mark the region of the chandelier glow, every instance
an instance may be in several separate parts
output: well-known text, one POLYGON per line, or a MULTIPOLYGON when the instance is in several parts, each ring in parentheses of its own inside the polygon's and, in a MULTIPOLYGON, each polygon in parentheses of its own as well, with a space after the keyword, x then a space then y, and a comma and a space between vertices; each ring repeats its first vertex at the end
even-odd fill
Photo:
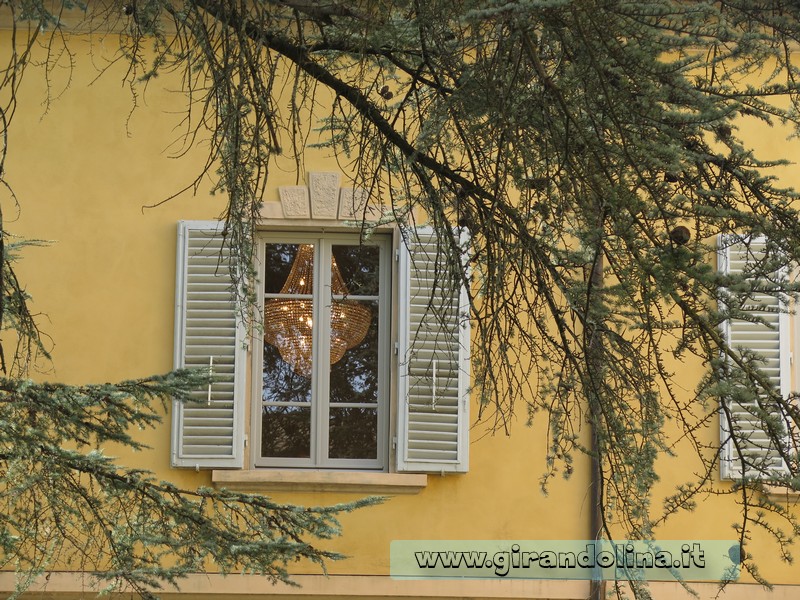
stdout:
MULTIPOLYGON (((290 299, 276 298, 265 302, 264 336, 266 342, 277 348, 283 360, 292 366, 294 372, 304 377, 311 377, 312 368, 314 247, 309 244, 300 244, 286 281, 280 291, 281 294, 303 295, 307 298, 290 299)), ((334 364, 342 358, 347 350, 359 345, 367 335, 372 315, 370 308, 356 301, 343 299, 332 299, 331 306, 330 365, 334 364)), ((348 291, 335 259, 331 259, 331 287, 333 296, 347 296, 348 291)))

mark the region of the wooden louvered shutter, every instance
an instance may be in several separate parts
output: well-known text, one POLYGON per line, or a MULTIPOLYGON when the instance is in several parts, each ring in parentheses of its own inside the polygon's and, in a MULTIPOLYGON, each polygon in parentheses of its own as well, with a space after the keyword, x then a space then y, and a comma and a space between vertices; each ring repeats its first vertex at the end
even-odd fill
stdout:
POLYGON ((437 238, 431 229, 421 229, 408 235, 401 245, 399 259, 399 366, 398 389, 399 393, 397 463, 398 471, 425 472, 466 472, 468 468, 469 432, 469 414, 470 332, 466 292, 460 284, 447 277, 446 257, 437 247, 437 238))
MULTIPOLYGON (((789 316, 774 295, 755 293, 746 307, 768 324, 756 323, 739 319, 731 319, 725 323, 723 330, 729 345, 734 348, 745 348, 764 358, 760 367, 768 376, 775 388, 785 397, 790 393, 790 357, 789 316)), ((760 418, 753 414, 753 407, 730 400, 728 405, 732 415, 733 427, 721 412, 721 432, 723 442, 721 466, 721 473, 723 478, 768 477, 772 473, 779 475, 785 471, 786 465, 765 431, 760 418), (750 461, 760 467, 744 473, 731 436, 736 438, 750 461)), ((719 262, 721 270, 727 273, 741 273, 763 253, 765 246, 763 238, 751 238, 748 245, 740 238, 725 236, 720 238, 719 262)))
POLYGON ((213 383, 210 389, 195 391, 196 402, 188 403, 175 402, 173 407, 172 466, 204 468, 241 468, 243 464, 243 428, 246 352, 244 344, 245 334, 238 318, 230 270, 230 249, 223 245, 222 222, 180 222, 178 230, 176 308, 175 327, 175 368, 207 368, 212 363, 212 372, 221 379, 213 383))

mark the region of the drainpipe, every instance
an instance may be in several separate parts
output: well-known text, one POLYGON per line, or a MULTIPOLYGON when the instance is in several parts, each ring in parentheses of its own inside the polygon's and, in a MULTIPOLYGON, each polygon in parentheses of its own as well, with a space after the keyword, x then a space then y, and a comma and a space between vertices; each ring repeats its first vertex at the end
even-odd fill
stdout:
MULTIPOLYGON (((602 514, 602 507, 601 470, 600 463, 597 452, 598 452, 597 434, 595 425, 590 423, 592 441, 591 446, 592 455, 591 460, 590 489, 590 539, 597 540, 601 539, 602 525, 603 521, 602 514)), ((603 600, 605 593, 605 585, 604 581, 597 579, 590 580, 590 593, 589 600, 603 600)))
MULTIPOLYGON (((596 418, 591 418, 589 423, 591 439, 590 501, 590 539, 599 541, 602 537, 603 520, 602 477, 601 464, 599 458, 599 449, 597 423, 596 418)), ((603 270, 602 241, 598 248, 591 274, 590 286, 595 290, 601 290, 603 286, 603 270)), ((596 355, 601 348, 601 339, 594 334, 587 350, 587 365, 590 376, 595 367, 600 367, 600 358, 596 355)), ((590 582, 590 593, 589 600, 603 600, 605 593, 605 584, 603 580, 593 578, 590 582)), ((587 305, 587 312, 591 315, 591 307, 587 305)))

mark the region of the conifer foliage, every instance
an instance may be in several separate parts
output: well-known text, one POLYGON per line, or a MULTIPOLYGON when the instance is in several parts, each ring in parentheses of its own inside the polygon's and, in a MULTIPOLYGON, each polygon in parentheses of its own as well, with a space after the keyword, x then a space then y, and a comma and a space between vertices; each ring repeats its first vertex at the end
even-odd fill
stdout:
POLYGON ((154 598, 165 583, 178 584, 183 575, 205 571, 261 573, 269 581, 291 582, 287 566, 301 559, 318 563, 323 570, 327 561, 342 558, 337 552, 316 548, 312 541, 333 538, 341 532, 336 516, 379 501, 374 498, 328 507, 305 508, 273 502, 267 497, 211 488, 185 489, 157 479, 145 469, 125 467, 103 452, 103 447, 145 450, 136 434, 159 425, 171 400, 190 401, 190 392, 209 383, 209 373, 181 369, 166 375, 108 384, 75 386, 29 380, 26 365, 46 351, 13 269, 14 262, 6 247, 2 282, 2 322, 5 333, 18 338, 14 356, 5 357, 0 387, 0 565, 17 571, 17 593, 24 592, 37 577, 51 570, 79 571, 100 582, 101 589, 137 592, 142 598, 154 598))
MULTIPOLYGON (((456 225, 471 230, 471 291, 475 395, 481 399, 481 418, 494 429, 507 430, 515 414, 548 422, 549 440, 542 485, 557 473, 570 476, 581 453, 597 460, 601 535, 649 538, 676 510, 691 509, 702 497, 725 495, 742 509, 736 532, 745 548, 745 567, 759 577, 746 545, 755 530, 768 533, 786 558, 798 519, 765 492, 765 485, 799 488, 797 400, 778 391, 760 354, 730 343, 723 329, 735 319, 763 326, 775 312, 789 309, 799 290, 794 275, 800 258, 800 222, 796 192, 781 187, 773 175, 782 162, 760 159, 739 132, 743 123, 798 128, 800 4, 776 0, 678 1, 570 0, 131 0, 104 3, 83 12, 85 34, 119 36, 119 59, 128 61, 133 89, 165 71, 180 72, 186 96, 186 140, 210 142, 205 171, 227 195, 228 233, 243 265, 251 260, 253 234, 274 156, 294 157, 301 168, 310 132, 317 130, 373 204, 386 203, 388 219, 409 226, 416 215, 427 214, 462 277, 456 225), (747 441, 779 455, 783 469, 773 470, 735 435, 729 443, 716 430, 739 431, 735 407, 748 407, 750 424, 767 433, 767 439, 747 441), (676 453, 691 466, 675 493, 653 502, 657 460, 676 453), (743 249, 744 269, 725 272, 715 267, 719 247, 743 249), (732 462, 741 476, 733 483, 719 481, 720 448, 732 444, 732 462), (707 374, 699 383, 680 379, 682 363, 702 364, 707 374)), ((17 21, 17 50, 5 71, 5 127, 9 127, 28 44, 69 45, 68 38, 42 33, 60 30, 65 9, 84 9, 78 2, 6 1, 17 21)), ((167 381, 136 384, 162 393, 167 381)), ((92 465, 106 465, 102 456, 86 455, 92 465)), ((11 326, 27 328, 22 316, 11 326)))
POLYGON ((208 374, 192 371, 176 371, 167 375, 112 384, 77 386, 35 383, 21 378, 0 379, 0 479, 3 489, 0 505, 0 549, 3 565, 17 569, 19 591, 23 591, 37 576, 49 570, 77 570, 99 579, 108 590, 134 590, 144 598, 153 597, 164 583, 177 584, 182 575, 204 571, 213 565, 214 570, 259 573, 271 581, 290 581, 286 565, 304 558, 320 564, 340 557, 337 553, 315 548, 310 540, 331 538, 339 533, 336 515, 375 502, 370 500, 326 508, 306 508, 278 504, 265 497, 209 488, 189 490, 156 479, 147 470, 123 467, 99 449, 107 445, 144 450, 135 434, 160 423, 163 406, 173 398, 189 400, 188 391, 208 382, 208 374))
MULTIPOLYGON (((166 584, 179 586, 181 578, 190 573, 214 572, 263 574, 265 581, 292 583, 288 566, 300 561, 315 563, 325 572, 327 562, 345 557, 334 551, 319 548, 314 543, 340 535, 339 515, 380 502, 377 497, 326 507, 305 507, 276 503, 266 496, 205 487, 189 490, 156 478, 149 470, 124 466, 102 449, 146 450, 137 435, 145 430, 164 426, 162 420, 173 399, 190 402, 192 391, 207 386, 214 377, 205 371, 183 370, 130 381, 80 386, 41 382, 34 369, 49 360, 50 341, 30 307, 30 299, 14 268, 27 246, 41 242, 18 240, 0 215, 0 485, 0 568, 16 571, 16 596, 53 570, 84 572, 87 588, 97 584, 101 590, 134 592, 143 598, 155 598, 166 584)), ((10 150, 7 136, 19 100, 18 87, 31 59, 31 50, 42 42, 54 50, 52 33, 60 31, 59 16, 73 8, 88 18, 87 7, 76 3, 0 2, 0 10, 12 15, 12 51, 0 75, 0 136, 0 184, 5 192, 2 209, 21 209, 4 167, 10 150)))

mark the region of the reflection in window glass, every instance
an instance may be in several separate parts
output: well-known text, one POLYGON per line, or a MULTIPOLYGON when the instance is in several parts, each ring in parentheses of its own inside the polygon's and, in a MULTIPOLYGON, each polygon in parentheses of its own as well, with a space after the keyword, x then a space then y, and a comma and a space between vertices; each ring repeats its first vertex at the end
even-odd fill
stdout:
POLYGON ((264 406, 262 414, 262 439, 261 450, 263 456, 290 458, 310 458, 310 441, 311 437, 310 416, 310 406, 300 406, 264 406))
POLYGON ((262 389, 262 401, 273 403, 288 403, 311 402, 311 379, 297 374, 288 363, 281 358, 279 350, 270 344, 265 343, 263 356, 262 389))
POLYGON ((264 283, 266 293, 279 293, 287 280, 293 263, 299 248, 299 244, 266 244, 265 269, 264 283))
POLYGON ((379 314, 377 301, 362 303, 370 308, 372 315, 367 333, 359 345, 347 351, 341 360, 330 367, 329 458, 372 459, 377 457, 378 362, 378 332, 379 314))
POLYGON ((366 335, 360 344, 346 352, 341 359, 330 367, 330 403, 376 403, 378 398, 378 359, 379 345, 378 332, 379 314, 377 301, 361 303, 371 309, 371 318, 366 335))
POLYGON ((337 461, 350 460, 358 467, 381 468, 386 452, 384 413, 382 396, 385 392, 379 365, 388 360, 388 343, 382 322, 389 307, 381 305, 381 274, 387 254, 387 239, 379 245, 360 244, 354 236, 348 239, 339 237, 332 240, 310 237, 302 243, 267 243, 264 255, 264 344, 261 401, 260 464, 319 467, 348 465, 337 461), (326 342, 326 357, 312 351, 313 335, 326 342), (315 281, 314 265, 322 255, 329 261, 317 275, 320 281, 315 281))
POLYGON ((311 380, 296 373, 291 366, 282 359, 277 348, 265 342, 262 378, 262 402, 263 400, 261 455, 267 457, 279 457, 306 458, 310 457, 311 408, 311 380))
POLYGON ((380 250, 377 246, 357 245, 332 245, 333 261, 339 272, 349 295, 370 296, 379 294, 379 268, 380 250))
POLYGON ((345 407, 337 407, 331 406, 330 413, 329 451, 330 458, 345 459, 373 459, 377 457, 377 408, 345 407))
POLYGON ((291 245, 267 244, 266 276, 268 290, 273 290, 280 285, 278 292, 267 292, 264 307, 264 341, 279 349, 281 358, 290 365, 296 373, 307 378, 311 377, 313 355, 314 285, 313 279, 314 269, 315 247, 310 244, 291 245), (282 276, 289 264, 286 280, 282 283, 275 278, 282 276))

